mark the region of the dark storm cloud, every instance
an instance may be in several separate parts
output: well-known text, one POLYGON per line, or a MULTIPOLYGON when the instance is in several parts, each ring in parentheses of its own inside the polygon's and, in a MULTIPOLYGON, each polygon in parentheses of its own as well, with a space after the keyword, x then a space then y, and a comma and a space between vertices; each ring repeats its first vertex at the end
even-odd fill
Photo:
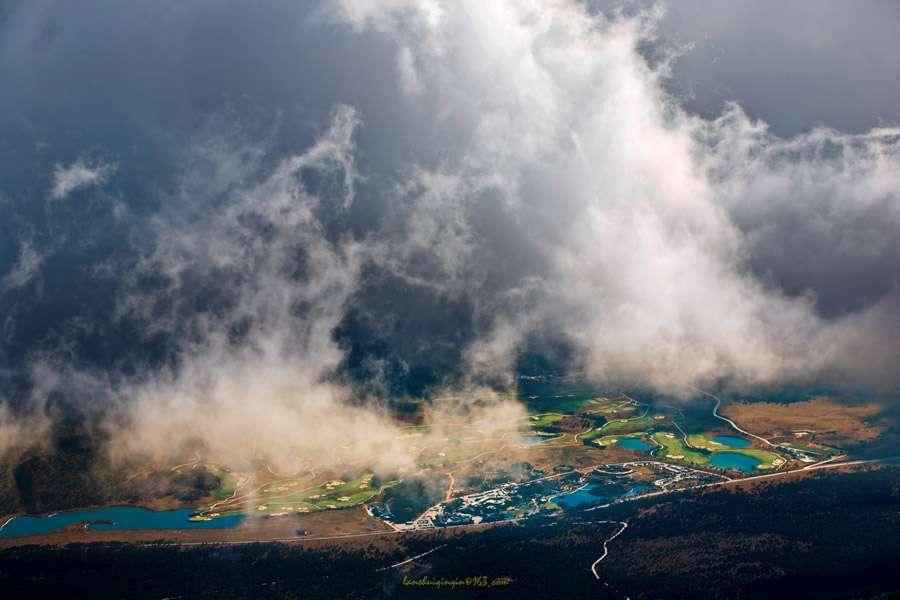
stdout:
MULTIPOLYGON (((218 451, 264 438, 305 438, 303 453, 326 447, 342 434, 357 438, 370 454, 394 445, 370 433, 386 425, 377 405, 386 397, 511 384, 524 355, 551 354, 566 366, 619 380, 640 380, 662 392, 687 395, 692 385, 752 386, 830 380, 856 385, 896 385, 898 309, 898 133, 887 127, 864 132, 800 126, 795 137, 776 136, 799 123, 786 105, 775 133, 734 104, 707 111, 684 110, 679 78, 688 26, 656 9, 604 16, 572 3, 451 3, 386 0, 382 2, 264 3, 19 3, 6 10, 0 38, 0 76, 14 93, 0 95, 0 155, 4 156, 0 266, 3 330, 1 427, 13 437, 16 412, 43 415, 61 388, 68 403, 100 406, 110 425, 129 433, 112 439, 128 447, 176 449, 193 434, 218 451)), ((784 25, 799 18, 790 8, 777 28, 752 19, 757 37, 778 33, 785 56, 831 56, 833 44, 821 50, 809 26, 790 39, 784 25)), ((483 409, 479 417, 508 422, 519 413, 499 402, 483 409)), ((747 96, 748 105, 763 114, 781 102, 759 103, 747 96)), ((709 31, 728 31, 713 11, 709 31)), ((834 115, 851 92, 828 102, 834 115)), ((778 85, 746 76, 777 95, 778 85)), ((288 463, 299 451, 280 449, 288 463)))
POLYGON ((897 292, 900 265, 898 177, 900 128, 883 128, 864 134, 847 134, 823 127, 787 140, 772 135, 761 123, 751 123, 737 106, 731 106, 719 119, 704 127, 714 152, 708 155, 711 178, 723 188, 722 203, 744 235, 751 267, 762 278, 770 278, 792 295, 813 294, 820 316, 830 319, 867 308, 897 292))
POLYGON ((686 107, 710 118, 722 111, 726 101, 737 101, 751 117, 764 119, 778 136, 789 137, 823 124, 848 133, 864 133, 876 126, 900 124, 900 80, 895 75, 900 69, 900 7, 896 3, 867 0, 856 2, 825 0, 814 3, 743 0, 713 3, 691 0, 666 3, 666 13, 660 24, 660 33, 667 42, 681 44, 682 51, 674 64, 673 89, 687 97, 686 107))

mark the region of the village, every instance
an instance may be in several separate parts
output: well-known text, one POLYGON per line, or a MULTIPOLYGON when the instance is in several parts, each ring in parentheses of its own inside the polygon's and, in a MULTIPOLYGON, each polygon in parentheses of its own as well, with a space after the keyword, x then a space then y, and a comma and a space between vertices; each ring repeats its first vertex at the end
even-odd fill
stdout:
POLYGON ((420 530, 515 520, 539 516, 552 516, 568 509, 602 506, 633 499, 652 493, 664 493, 729 480, 725 475, 657 461, 639 461, 626 463, 597 465, 589 468, 568 470, 519 483, 507 483, 495 488, 446 500, 430 507, 415 519, 399 523, 385 503, 374 503, 365 508, 372 517, 387 523, 399 531, 420 530))

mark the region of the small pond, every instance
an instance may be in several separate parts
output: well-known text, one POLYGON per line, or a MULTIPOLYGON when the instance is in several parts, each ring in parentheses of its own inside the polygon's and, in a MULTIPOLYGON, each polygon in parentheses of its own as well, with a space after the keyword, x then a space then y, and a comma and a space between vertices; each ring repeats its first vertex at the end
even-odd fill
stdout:
POLYGON ((720 468, 733 469, 748 472, 754 471, 760 463, 758 460, 748 456, 732 453, 719 453, 712 456, 711 461, 712 466, 720 468))
POLYGON ((650 450, 654 447, 644 442, 640 439, 634 438, 629 439, 618 440, 615 444, 616 446, 620 446, 635 451, 646 451, 650 450))
POLYGON ((711 440, 719 444, 734 447, 739 447, 741 448, 750 446, 750 442, 746 440, 739 438, 724 436, 712 437, 711 440))
POLYGON ((647 486, 636 485, 630 491, 620 494, 608 496, 598 496, 590 493, 590 490, 594 488, 595 484, 587 484, 584 486, 571 492, 550 498, 550 502, 557 504, 564 503, 570 506, 579 506, 583 504, 587 504, 599 502, 609 502, 616 499, 634 497, 639 491, 647 488, 647 486))

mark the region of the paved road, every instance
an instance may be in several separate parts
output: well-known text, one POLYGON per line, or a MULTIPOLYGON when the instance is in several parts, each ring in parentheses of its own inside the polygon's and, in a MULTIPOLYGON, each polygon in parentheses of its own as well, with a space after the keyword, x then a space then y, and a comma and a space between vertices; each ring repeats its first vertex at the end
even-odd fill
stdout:
POLYGON ((718 410, 721 405, 721 399, 714 395, 693 386, 689 387, 700 393, 710 397, 716 400, 716 404, 712 412, 713 416, 728 423, 737 431, 744 434, 759 440, 770 446, 775 447, 775 444, 764 438, 746 431, 741 428, 733 421, 718 414, 718 410))
MULTIPOLYGON (((616 523, 622 526, 612 535, 603 542, 603 555, 598 558, 591 566, 591 570, 597 580, 601 580, 596 568, 599 563, 607 557, 608 551, 607 544, 612 540, 619 536, 628 526, 626 522, 610 521, 599 521, 595 523, 616 523)), ((631 600, 627 596, 611 586, 607 583, 602 581, 603 585, 621 595, 627 600, 631 600)))
POLYGON ((599 580, 600 578, 595 567, 608 555, 607 543, 619 536, 628 526, 626 522, 610 521, 600 521, 596 523, 616 523, 622 526, 613 535, 605 540, 603 544, 603 554, 592 564, 591 569, 595 577, 599 580))
POLYGON ((437 547, 415 556, 405 560, 389 566, 378 569, 376 571, 383 571, 398 567, 409 563, 438 550, 447 546, 447 543, 437 547))

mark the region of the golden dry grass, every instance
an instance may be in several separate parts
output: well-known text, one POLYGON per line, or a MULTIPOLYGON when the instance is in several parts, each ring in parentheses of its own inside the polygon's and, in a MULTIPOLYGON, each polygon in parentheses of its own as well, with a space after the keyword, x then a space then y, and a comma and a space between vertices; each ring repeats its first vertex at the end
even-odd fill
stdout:
POLYGON ((876 403, 851 404, 826 396, 816 396, 807 401, 785 404, 758 402, 750 403, 740 402, 723 405, 719 413, 737 422, 743 428, 761 435, 776 436, 804 430, 822 434, 830 432, 858 441, 866 441, 877 437, 883 433, 886 428, 880 421, 879 416, 885 409, 883 405, 876 403))

